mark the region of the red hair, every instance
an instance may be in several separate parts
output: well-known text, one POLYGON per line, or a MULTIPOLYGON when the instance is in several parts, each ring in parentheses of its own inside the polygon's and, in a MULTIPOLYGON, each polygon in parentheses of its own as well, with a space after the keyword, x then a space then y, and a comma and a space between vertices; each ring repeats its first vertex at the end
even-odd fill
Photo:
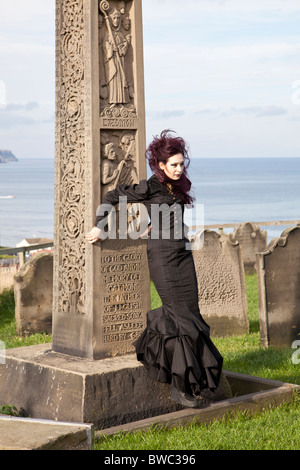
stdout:
POLYGON ((171 183, 174 189, 174 192, 183 200, 185 204, 192 204, 194 198, 189 193, 191 187, 191 183, 187 176, 187 171, 190 161, 187 145, 182 137, 173 137, 169 134, 174 131, 167 130, 163 130, 159 136, 154 137, 153 141, 149 145, 146 151, 146 156, 151 170, 158 178, 161 183, 171 183), (183 155, 185 164, 183 173, 180 180, 176 181, 168 178, 164 171, 159 166, 159 162, 166 164, 169 158, 179 153, 183 155))

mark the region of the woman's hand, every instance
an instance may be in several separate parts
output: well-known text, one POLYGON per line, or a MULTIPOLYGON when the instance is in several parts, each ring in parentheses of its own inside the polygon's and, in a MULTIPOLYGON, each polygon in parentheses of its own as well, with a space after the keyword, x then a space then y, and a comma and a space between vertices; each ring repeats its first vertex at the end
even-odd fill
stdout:
POLYGON ((102 230, 97 227, 93 227, 93 228, 90 232, 86 234, 86 240, 90 243, 92 244, 102 239, 102 230))
POLYGON ((139 234, 139 239, 145 239, 149 238, 149 234, 151 230, 152 225, 148 225, 148 227, 140 236, 139 234))

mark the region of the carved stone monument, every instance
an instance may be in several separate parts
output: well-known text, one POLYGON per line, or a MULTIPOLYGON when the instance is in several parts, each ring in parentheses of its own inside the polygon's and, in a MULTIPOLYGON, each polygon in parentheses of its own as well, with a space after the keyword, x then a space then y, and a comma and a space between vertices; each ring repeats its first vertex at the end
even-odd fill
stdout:
POLYGON ((76 0, 57 0, 57 27, 56 48, 57 52, 56 101, 55 238, 53 312, 53 351, 94 359, 126 354, 134 350, 132 344, 145 327, 145 316, 149 306, 149 279, 145 241, 123 240, 107 240, 94 246, 87 245, 85 234, 93 227, 97 208, 107 191, 115 188, 117 184, 133 184, 146 177, 145 146, 145 124, 141 0, 116 1, 76 0))
POLYGON ((195 247, 197 246, 197 236, 200 249, 194 249, 193 253, 198 283, 200 313, 210 326, 212 336, 217 336, 236 335, 249 333, 248 310, 244 274, 244 269, 238 242, 234 244, 229 240, 228 235, 221 235, 213 231, 205 230, 196 234, 195 247), (203 243, 199 242, 200 238, 204 237, 203 243))
POLYGON ((233 243, 238 242, 241 248, 241 252, 245 271, 247 274, 251 274, 255 272, 255 268, 256 254, 262 252, 266 248, 267 244, 267 231, 261 231, 260 227, 253 224, 249 222, 245 222, 238 227, 234 230, 233 234, 228 234, 229 238, 233 243))
POLYGON ((272 240, 264 252, 257 254, 257 262, 259 305, 260 328, 261 342, 263 347, 273 346, 276 347, 291 347, 294 340, 299 340, 300 328, 300 226, 289 228, 283 231, 281 237, 272 240))

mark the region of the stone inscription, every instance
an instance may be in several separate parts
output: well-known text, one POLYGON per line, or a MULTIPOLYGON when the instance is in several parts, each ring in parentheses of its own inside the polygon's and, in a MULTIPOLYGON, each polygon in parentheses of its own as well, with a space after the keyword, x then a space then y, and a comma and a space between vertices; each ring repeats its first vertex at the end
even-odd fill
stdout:
POLYGON ((108 343, 134 341, 140 334, 144 328, 143 304, 141 294, 141 282, 143 281, 142 270, 142 253, 124 253, 122 254, 103 254, 101 257, 101 271, 103 278, 104 291, 103 296, 103 307, 102 328, 103 342, 108 343))
POLYGON ((137 126, 137 120, 132 118, 125 118, 121 119, 115 118, 104 118, 100 120, 102 127, 109 128, 131 128, 135 129, 137 126))

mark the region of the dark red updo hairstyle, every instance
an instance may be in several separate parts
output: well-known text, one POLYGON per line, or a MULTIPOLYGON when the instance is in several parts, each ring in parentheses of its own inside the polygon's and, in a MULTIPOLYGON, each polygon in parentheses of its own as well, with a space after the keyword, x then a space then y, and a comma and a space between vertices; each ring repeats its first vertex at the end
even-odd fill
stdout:
POLYGON ((194 202, 194 198, 189 194, 191 187, 191 183, 187 176, 187 171, 190 161, 187 145, 182 137, 174 137, 170 134, 174 131, 168 130, 163 130, 160 135, 155 137, 146 150, 146 156, 151 170, 157 177, 161 183, 171 183, 175 194, 181 198, 185 204, 191 204, 194 202), (185 165, 183 173, 179 180, 173 180, 167 177, 164 171, 159 166, 159 162, 166 164, 169 158, 180 153, 183 155, 185 165))

